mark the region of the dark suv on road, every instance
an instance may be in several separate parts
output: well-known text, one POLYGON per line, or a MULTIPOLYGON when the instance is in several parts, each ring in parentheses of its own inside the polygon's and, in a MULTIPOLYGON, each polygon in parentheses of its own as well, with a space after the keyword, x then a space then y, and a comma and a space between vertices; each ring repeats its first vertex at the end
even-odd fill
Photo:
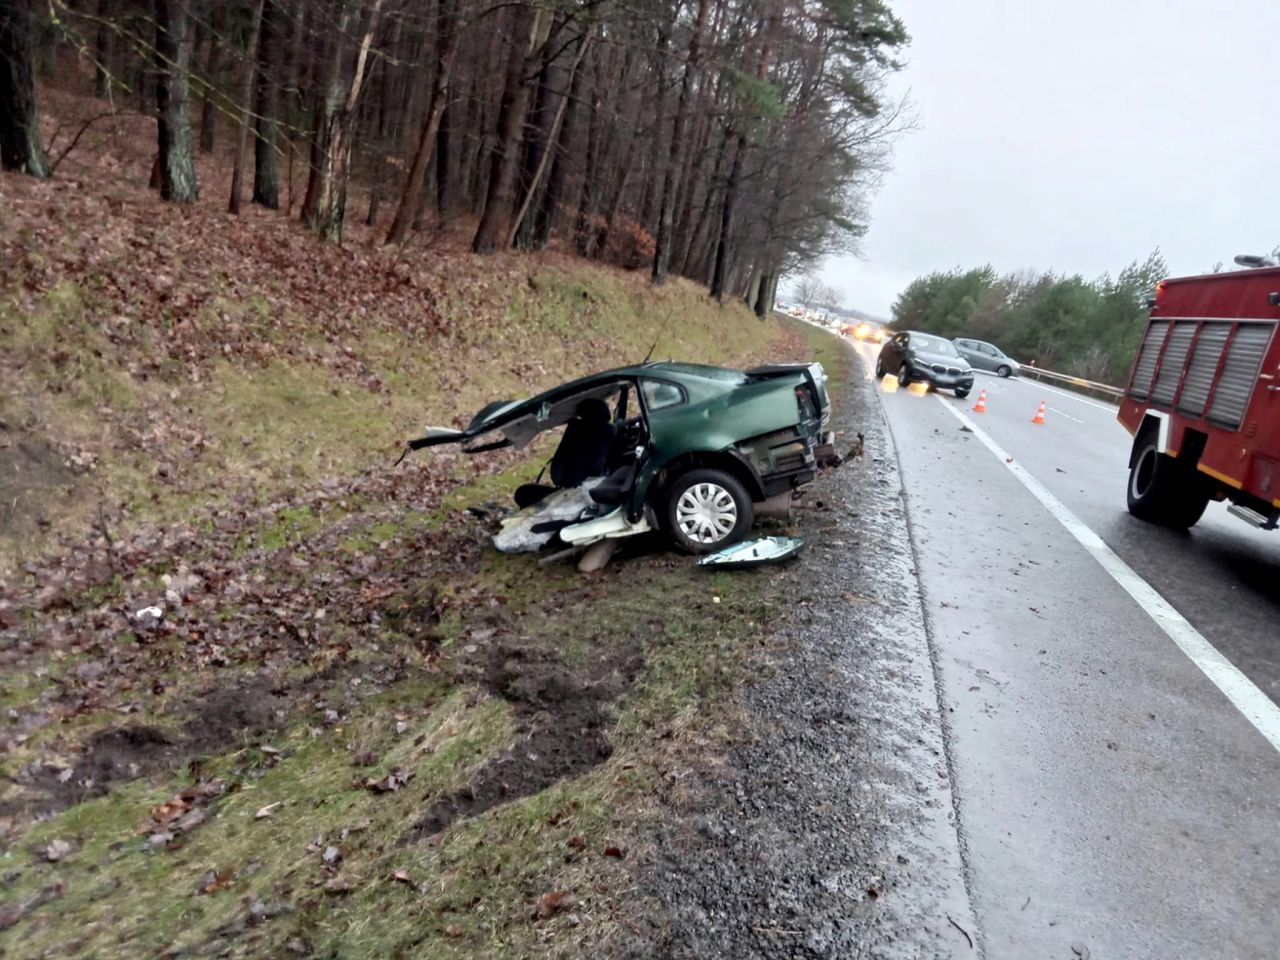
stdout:
POLYGON ((928 383, 930 387, 951 389, 959 399, 966 397, 974 384, 974 372, 968 361, 962 357, 950 340, 934 335, 912 331, 895 334, 884 342, 876 363, 876 375, 881 378, 887 373, 895 373, 903 386, 915 381, 928 383))

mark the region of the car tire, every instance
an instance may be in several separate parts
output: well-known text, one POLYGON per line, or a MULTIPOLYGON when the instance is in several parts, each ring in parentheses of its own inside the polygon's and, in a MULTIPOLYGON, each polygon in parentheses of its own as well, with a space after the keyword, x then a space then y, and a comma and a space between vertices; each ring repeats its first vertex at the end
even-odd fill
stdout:
POLYGON ((1007 378, 1011 376, 1012 370, 1008 365, 1001 365, 996 372, 1002 378, 1007 378))
POLYGON ((898 378, 900 386, 907 386, 910 382, 910 374, 909 365, 904 361, 900 366, 898 370, 898 378))
POLYGON ((681 475, 667 488, 663 513, 667 532, 674 546, 683 552, 697 555, 710 553, 738 542, 746 536, 755 519, 752 499, 741 482, 726 471, 709 468, 698 468, 681 475))
POLYGON ((1142 432, 1135 443, 1135 453, 1127 490, 1127 505, 1131 514, 1146 521, 1177 529, 1187 529, 1196 524, 1203 514, 1211 497, 1208 484, 1198 472, 1159 450, 1158 433, 1149 429, 1142 432))
POLYGON ((959 399, 964 399, 970 394, 970 388, 954 388, 954 395, 959 399))
POLYGON ((878 379, 884 376, 884 370, 883 357, 878 355, 876 362, 875 369, 875 375, 878 379))

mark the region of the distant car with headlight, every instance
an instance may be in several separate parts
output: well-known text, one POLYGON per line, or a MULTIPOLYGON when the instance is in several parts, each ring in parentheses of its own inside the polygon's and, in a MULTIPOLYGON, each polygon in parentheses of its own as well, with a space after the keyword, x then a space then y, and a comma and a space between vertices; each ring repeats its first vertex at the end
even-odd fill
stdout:
POLYGON ((877 378, 890 373, 896 374, 901 386, 905 386, 913 382, 923 382, 936 389, 951 389, 958 398, 966 397, 974 384, 974 372, 968 361, 961 356, 953 342, 943 337, 914 331, 908 331, 895 334, 885 341, 878 356, 875 369, 877 378))

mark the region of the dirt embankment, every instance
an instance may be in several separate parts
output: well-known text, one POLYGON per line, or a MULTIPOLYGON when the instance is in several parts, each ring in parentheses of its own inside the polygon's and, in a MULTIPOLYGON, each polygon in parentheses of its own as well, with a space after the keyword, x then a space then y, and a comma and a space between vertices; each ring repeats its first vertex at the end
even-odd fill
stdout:
MULTIPOLYGON (((739 303, 716 304, 697 286, 679 279, 655 290, 643 271, 631 273, 555 252, 478 257, 466 252, 464 235, 432 234, 430 246, 384 247, 379 228, 352 222, 343 246, 321 243, 283 212, 250 207, 240 218, 224 213, 226 157, 200 157, 206 197, 190 207, 163 204, 146 186, 154 144, 148 119, 132 117, 93 126, 49 182, 0 173, 0 577, 65 534, 189 515, 191 504, 213 500, 262 503, 326 476, 343 476, 389 462, 404 439, 429 422, 453 424, 492 399, 519 396, 590 371, 653 355, 736 364, 768 355, 781 333, 775 321, 758 321, 739 303)), ((47 123, 72 127, 101 106, 51 89, 44 104, 47 123)))
POLYGON ((386 252, 352 231, 346 248, 324 247, 278 213, 226 217, 216 199, 182 210, 161 204, 145 188, 146 164, 107 134, 71 155, 51 183, 0 176, 0 707, 7 722, 0 734, 0 949, 115 957, 161 954, 517 957, 544 950, 567 954, 609 941, 627 910, 638 825, 660 814, 655 786, 729 736, 719 707, 774 606, 757 581, 693 576, 688 561, 641 542, 598 577, 495 554, 463 508, 503 497, 538 470, 537 456, 432 454, 388 469, 403 440, 428 422, 455 423, 492 398, 522 395, 580 373, 653 354, 734 364, 804 355, 799 340, 678 280, 655 292, 645 278, 552 255, 479 258, 446 249, 386 252))

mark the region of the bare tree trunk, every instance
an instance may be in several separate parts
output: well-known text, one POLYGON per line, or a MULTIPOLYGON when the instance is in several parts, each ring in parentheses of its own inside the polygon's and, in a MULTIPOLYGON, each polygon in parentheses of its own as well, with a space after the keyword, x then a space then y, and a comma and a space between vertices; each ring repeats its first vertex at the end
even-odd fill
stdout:
MULTIPOLYGON (((546 249, 558 214, 560 200, 563 194, 569 165, 568 159, 575 137, 579 102, 581 98, 586 70, 581 68, 580 56, 568 87, 564 115, 559 137, 552 144, 553 157, 546 188, 536 213, 536 220, 533 230, 533 246, 538 249, 546 249)), ((585 54, 585 39, 583 45, 585 54)))
POLYGON ((279 209, 279 196, 276 121, 279 80, 271 75, 271 70, 279 68, 278 60, 282 44, 282 23, 279 9, 275 3, 269 3, 263 8, 258 53, 258 65, 254 103, 255 145, 255 163, 252 202, 270 209, 279 209))
MULTIPOLYGON (((209 41, 209 46, 206 56, 204 79, 206 86, 203 92, 200 133, 200 150, 204 153, 210 153, 214 150, 217 109, 217 99, 220 94, 218 85, 222 59, 223 32, 227 22, 227 5, 223 3, 213 3, 210 15, 211 19, 209 41)), ((182 0, 172 0, 174 4, 182 0)))
POLYGON ((709 0, 698 0, 698 6, 679 98, 673 129, 670 153, 664 173, 654 259, 651 274, 655 285, 663 285, 667 278, 671 252, 671 239, 676 192, 676 179, 683 169, 688 120, 693 85, 697 78, 700 46, 709 8, 709 0))
MULTIPOLYGON (((544 175, 558 139, 560 129, 569 101, 567 94, 562 96, 545 141, 546 145, 539 162, 526 189, 525 197, 514 218, 509 240, 509 245, 514 242, 544 175)), ((591 36, 583 34, 570 71, 571 80, 576 76, 591 36)))
POLYGON ((49 164, 41 141, 37 103, 35 97, 31 40, 30 0, 0 0, 0 165, 5 169, 29 174, 41 178, 49 176, 49 164))
POLYGON ((163 199, 177 203, 189 203, 198 199, 199 192, 189 111, 187 79, 190 65, 190 47, 187 41, 187 14, 184 0, 153 0, 156 32, 155 48, 158 143, 161 181, 160 194, 163 199))
POLYGON ((111 95, 112 79, 113 32, 108 22, 110 15, 110 0, 97 0, 95 11, 97 20, 94 42, 95 97, 109 99, 111 95))
POLYGON ((729 247, 729 239, 741 184, 741 175, 746 149, 746 135, 739 133, 723 201, 710 293, 721 303, 726 287, 729 247))
POLYGON ((446 107, 449 87, 457 44, 456 0, 445 0, 441 8, 441 35, 437 66, 430 94, 427 113, 415 152, 413 161, 405 182, 394 219, 386 238, 387 243, 402 244, 407 237, 409 230, 423 206, 423 195, 427 170, 435 147, 442 116, 446 107))
POLYGON ((712 169, 707 179, 704 196, 701 208, 685 242, 685 249, 683 257, 677 264, 677 270, 681 275, 692 277, 699 266, 705 267, 705 258, 700 259, 705 246, 712 222, 718 183, 722 175, 722 170, 731 138, 731 131, 726 131, 720 142, 712 169))
MULTIPOLYGON (((554 101, 553 76, 557 70, 553 48, 561 30, 565 28, 565 21, 561 20, 553 27, 549 41, 543 44, 538 60, 539 68, 533 83, 533 103, 525 128, 513 202, 523 206, 523 198, 529 195, 529 187, 534 181, 536 171, 549 148, 550 141, 549 130, 554 112, 552 105, 554 101)), ((519 225, 521 218, 516 215, 508 244, 527 249, 531 241, 532 221, 523 233, 519 225)))
POLYGON ((762 274, 754 307, 756 315, 762 319, 767 317, 772 309, 776 298, 777 277, 773 271, 762 274))
POLYGON ((236 216, 240 213, 243 177, 251 119, 252 106, 259 55, 259 50, 266 0, 258 0, 246 55, 245 73, 240 98, 241 110, 240 125, 234 161, 228 212, 236 216))
POLYGON ((456 188, 455 164, 452 152, 452 131, 456 121, 456 107, 452 102, 449 89, 447 89, 439 125, 435 150, 436 172, 436 208, 440 217, 446 217, 452 212, 456 188))
POLYGON ((550 11, 540 7, 530 15, 524 8, 515 7, 515 34, 521 45, 512 53, 512 66, 508 73, 504 95, 507 109, 500 119, 495 162, 491 171, 489 191, 479 225, 472 244, 473 252, 483 254, 495 252, 509 238, 509 226, 515 204, 516 181, 519 167, 521 137, 529 106, 530 86, 527 78, 533 55, 545 40, 550 23, 550 11))
POLYGON ((342 69, 343 53, 341 38, 349 36, 358 21, 361 3, 343 0, 335 52, 317 126, 317 141, 321 146, 312 173, 314 200, 306 223, 324 239, 340 242, 344 223, 347 185, 353 141, 355 111, 367 72, 369 52, 377 26, 383 0, 372 0, 367 27, 360 44, 353 73, 348 84, 342 69))
POLYGON ((602 107, 599 89, 603 68, 597 57, 593 67, 591 90, 591 114, 588 126, 587 150, 577 211, 575 216, 574 235, 575 246, 579 254, 586 257, 592 257, 597 249, 595 241, 597 232, 594 223, 599 185, 599 156, 602 121, 601 112, 602 107))

